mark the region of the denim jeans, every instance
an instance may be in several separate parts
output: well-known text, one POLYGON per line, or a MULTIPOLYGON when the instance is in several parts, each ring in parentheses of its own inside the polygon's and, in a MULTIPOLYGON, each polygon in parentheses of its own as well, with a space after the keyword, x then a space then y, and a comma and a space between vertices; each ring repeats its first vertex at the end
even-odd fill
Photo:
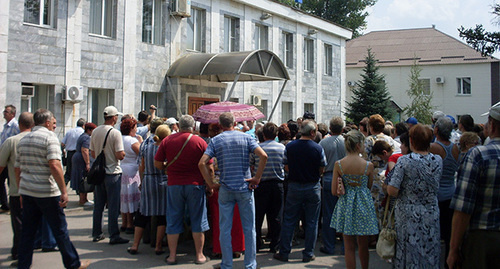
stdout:
POLYGON ((291 250, 293 233, 303 208, 305 215, 305 220, 304 224, 305 228, 305 248, 302 252, 304 258, 312 257, 314 255, 314 251, 318 230, 318 224, 321 202, 321 185, 319 181, 315 183, 302 183, 290 182, 288 185, 288 189, 286 199, 282 224, 280 248, 280 256, 287 258, 291 250))
POLYGON ((330 227, 331 220, 333 211, 335 207, 338 200, 337 196, 332 195, 331 191, 331 187, 333 172, 329 172, 324 174, 323 178, 322 199, 322 238, 323 246, 327 252, 333 254, 335 249, 336 234, 336 230, 330 227))
POLYGON ((255 218, 255 208, 253 192, 251 190, 240 192, 235 192, 227 190, 224 186, 221 186, 219 192, 219 205, 220 241, 222 256, 221 268, 224 269, 233 267, 233 262, 231 238, 231 232, 233 220, 233 212, 235 204, 237 203, 239 208, 245 241, 245 247, 244 264, 246 269, 254 269, 257 267, 256 256, 256 241, 255 218))
POLYGON ((39 248, 48 249, 57 247, 57 243, 52 232, 48 223, 48 222, 44 216, 42 216, 42 221, 38 227, 38 230, 35 237, 34 248, 39 248))
POLYGON ((92 237, 96 237, 102 235, 102 221, 105 204, 108 203, 108 230, 110 241, 120 238, 120 231, 118 225, 118 219, 120 212, 120 203, 121 181, 121 174, 106 174, 104 182, 95 186, 94 199, 93 222, 92 237))
POLYGON ((67 228, 67 224, 63 210, 59 205, 60 197, 37 198, 25 195, 22 195, 23 203, 23 213, 21 242, 19 248, 19 261, 18 268, 30 268, 32 261, 34 241, 38 227, 42 221, 42 215, 45 217, 54 235, 62 257, 65 268, 78 268, 80 264, 78 253, 70 240, 67 228))
POLYGON ((167 223, 166 234, 179 234, 185 231, 183 224, 186 208, 188 213, 192 231, 194 233, 200 233, 209 230, 207 214, 205 186, 203 185, 172 185, 167 187, 167 223))

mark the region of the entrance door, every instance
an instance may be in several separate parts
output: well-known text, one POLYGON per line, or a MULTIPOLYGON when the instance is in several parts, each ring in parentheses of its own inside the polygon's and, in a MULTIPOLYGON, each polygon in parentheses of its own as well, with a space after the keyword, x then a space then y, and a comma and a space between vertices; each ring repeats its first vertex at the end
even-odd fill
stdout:
POLYGON ((188 113, 191 115, 195 113, 196 111, 200 106, 212 103, 219 102, 219 99, 217 98, 209 98, 193 97, 189 97, 188 100, 188 113))

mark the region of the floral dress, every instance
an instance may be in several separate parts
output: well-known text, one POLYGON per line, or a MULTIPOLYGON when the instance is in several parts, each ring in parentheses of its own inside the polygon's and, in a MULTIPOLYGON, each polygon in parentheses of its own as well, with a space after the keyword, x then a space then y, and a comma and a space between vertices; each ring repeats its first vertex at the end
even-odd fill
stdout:
POLYGON ((439 187, 439 182, 442 172, 442 160, 440 156, 432 154, 423 155, 415 153, 412 153, 399 158, 390 181, 389 185, 399 189, 399 193, 396 199, 395 216, 395 227, 397 235, 396 253, 393 263, 394 268, 440 268, 440 255, 441 251, 440 236, 439 208, 437 195, 439 187))
POLYGON ((338 162, 339 167, 342 174, 342 178, 345 190, 345 194, 340 197, 333 212, 330 227, 334 228, 338 232, 347 235, 371 235, 378 234, 378 225, 374 205, 370 191, 367 186, 369 179, 367 172, 369 163, 368 161, 363 175, 344 174, 339 160, 338 162))

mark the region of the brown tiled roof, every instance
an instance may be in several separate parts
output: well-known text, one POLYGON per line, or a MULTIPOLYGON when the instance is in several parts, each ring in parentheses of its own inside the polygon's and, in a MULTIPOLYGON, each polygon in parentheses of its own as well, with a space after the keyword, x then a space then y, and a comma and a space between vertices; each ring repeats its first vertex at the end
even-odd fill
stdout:
POLYGON ((482 57, 481 54, 462 42, 434 28, 421 28, 419 29, 387 30, 388 31, 374 31, 347 42, 346 49, 346 67, 365 67, 364 60, 367 54, 367 49, 371 48, 380 66, 407 66, 413 64, 413 59, 416 58, 419 64, 425 65, 444 64, 472 63, 481 62, 498 62, 498 59, 491 57, 482 57))

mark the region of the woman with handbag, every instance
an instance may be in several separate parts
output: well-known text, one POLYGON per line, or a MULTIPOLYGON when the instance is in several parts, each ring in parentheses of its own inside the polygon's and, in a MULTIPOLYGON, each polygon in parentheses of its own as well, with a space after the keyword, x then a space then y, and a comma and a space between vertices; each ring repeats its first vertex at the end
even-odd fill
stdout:
POLYGON ((341 195, 332 214, 331 227, 343 234, 345 250, 345 260, 347 268, 356 268, 355 250, 356 246, 356 239, 358 244, 358 249, 361 266, 365 269, 369 267, 369 253, 368 249, 369 241, 369 236, 378 234, 378 224, 372 197, 370 191, 373 181, 373 174, 374 168, 373 164, 360 157, 360 153, 364 153, 364 146, 365 138, 363 134, 356 129, 347 133, 345 137, 345 147, 348 155, 335 163, 332 182, 332 195, 341 195))
POLYGON ((430 144, 433 138, 432 129, 418 123, 410 129, 410 147, 413 152, 399 158, 393 170, 393 174, 387 188, 388 194, 396 198, 395 215, 395 228, 397 237, 395 256, 393 260, 393 268, 439 268, 441 248, 438 199, 437 197, 442 169, 442 158, 429 152, 430 144))
POLYGON ((91 158, 89 149, 90 143, 90 137, 93 131, 97 126, 93 123, 88 123, 84 125, 84 133, 78 138, 76 147, 76 151, 73 155, 71 162, 72 162, 72 167, 71 176, 70 187, 76 191, 80 198, 79 203, 80 206, 92 206, 93 202, 87 200, 87 190, 84 189, 84 182, 82 182, 84 174, 88 172, 91 166, 92 159, 91 158))

